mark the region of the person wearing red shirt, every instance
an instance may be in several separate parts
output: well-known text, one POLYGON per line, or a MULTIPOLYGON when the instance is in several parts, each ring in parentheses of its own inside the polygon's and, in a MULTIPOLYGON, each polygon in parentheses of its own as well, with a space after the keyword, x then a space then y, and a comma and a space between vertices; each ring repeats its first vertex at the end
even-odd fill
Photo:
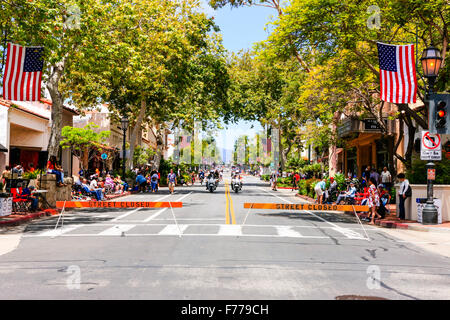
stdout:
POLYGON ((291 192, 292 191, 294 190, 297 189, 299 180, 300 180, 300 175, 298 173, 294 173, 296 174, 293 174, 293 184, 291 192))
POLYGON ((55 156, 51 156, 47 164, 47 173, 54 174, 56 175, 57 179, 57 185, 60 187, 65 185, 63 182, 64 177, 62 168, 57 164, 57 160, 55 156))

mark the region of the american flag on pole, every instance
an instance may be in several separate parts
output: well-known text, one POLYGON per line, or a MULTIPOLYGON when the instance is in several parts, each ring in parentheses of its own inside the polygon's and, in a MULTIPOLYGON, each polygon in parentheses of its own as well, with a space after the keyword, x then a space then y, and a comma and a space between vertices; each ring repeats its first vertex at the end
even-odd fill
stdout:
POLYGON ((416 101, 417 85, 415 63, 414 52, 414 44, 404 45, 393 45, 381 43, 377 43, 378 48, 378 52, 380 72, 380 99, 387 102, 396 103, 415 103, 416 101))
POLYGON ((28 101, 39 101, 41 97, 41 84, 43 65, 42 55, 43 53, 43 47, 24 47, 16 44, 8 43, 7 48, 7 58, 3 81, 3 98, 7 100, 28 101))

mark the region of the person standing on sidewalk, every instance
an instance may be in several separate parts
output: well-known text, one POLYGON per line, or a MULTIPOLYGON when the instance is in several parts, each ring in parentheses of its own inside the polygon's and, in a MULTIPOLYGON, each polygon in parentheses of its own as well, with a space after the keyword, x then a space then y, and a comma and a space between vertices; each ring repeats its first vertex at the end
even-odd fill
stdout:
POLYGON ((320 182, 316 183, 315 187, 314 188, 315 192, 317 196, 317 202, 318 204, 322 204, 323 203, 323 199, 324 191, 326 188, 326 180, 324 177, 320 182))
POLYGON ((300 180, 300 175, 297 173, 293 173, 292 177, 293 181, 293 186, 291 191, 295 191, 293 190, 297 189, 299 180, 300 180))
POLYGON ((411 196, 412 191, 409 182, 406 178, 404 173, 401 173, 397 176, 401 184, 400 183, 399 194, 399 218, 402 220, 406 219, 405 218, 405 206, 404 204, 406 199, 411 196))
POLYGON ((384 186, 387 191, 390 192, 392 184, 392 177, 390 173, 387 169, 387 167, 384 167, 382 172, 381 173, 381 182, 384 186))

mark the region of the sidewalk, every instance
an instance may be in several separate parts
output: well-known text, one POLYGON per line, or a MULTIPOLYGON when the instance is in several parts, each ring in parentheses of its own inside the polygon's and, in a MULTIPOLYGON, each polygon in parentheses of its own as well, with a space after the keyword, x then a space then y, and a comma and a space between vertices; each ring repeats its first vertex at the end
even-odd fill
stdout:
POLYGON ((45 209, 45 210, 32 213, 12 214, 8 216, 6 216, 0 217, 0 228, 4 226, 18 225, 25 222, 33 219, 37 219, 43 217, 55 215, 59 214, 59 211, 55 209, 45 209))
MULTIPOLYGON (((26 222, 30 220, 37 219, 48 216, 51 216, 59 214, 61 210, 55 209, 47 209, 32 213, 10 214, 12 215, 0 217, 0 228, 2 227, 15 225, 19 225, 26 222)), ((130 195, 132 192, 126 192, 122 194, 111 194, 105 196, 106 201, 130 195)))
MULTIPOLYGON (((386 215, 384 219, 378 220, 375 221, 375 225, 385 228, 394 228, 399 229, 419 231, 426 232, 446 232, 450 233, 450 221, 443 222, 442 224, 436 225, 424 225, 413 220, 403 220, 399 219, 396 215, 396 204, 389 204, 388 209, 390 210, 390 214, 386 215)), ((302 195, 296 194, 295 196, 308 201, 313 204, 315 200, 309 197, 302 195)), ((368 214, 363 214, 359 217, 366 218, 368 214)), ((341 212, 335 212, 338 213, 343 213, 341 212)))

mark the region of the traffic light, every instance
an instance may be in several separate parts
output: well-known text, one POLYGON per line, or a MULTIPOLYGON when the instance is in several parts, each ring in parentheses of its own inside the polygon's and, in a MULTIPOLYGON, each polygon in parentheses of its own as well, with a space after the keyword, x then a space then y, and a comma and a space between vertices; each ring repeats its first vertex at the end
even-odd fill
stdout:
POLYGON ((429 98, 429 128, 430 133, 445 134, 450 134, 450 94, 432 94, 429 98))
POLYGON ((435 126, 436 124, 436 129, 442 129, 446 127, 447 109, 447 105, 446 101, 442 100, 437 102, 436 111, 436 121, 435 126))

